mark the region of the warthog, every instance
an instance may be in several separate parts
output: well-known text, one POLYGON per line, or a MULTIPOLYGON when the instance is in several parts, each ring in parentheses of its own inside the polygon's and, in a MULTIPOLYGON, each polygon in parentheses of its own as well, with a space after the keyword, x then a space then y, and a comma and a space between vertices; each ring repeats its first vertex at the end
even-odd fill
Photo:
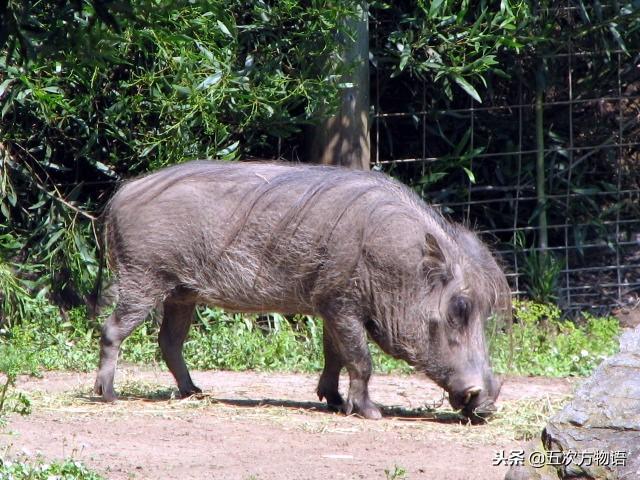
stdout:
POLYGON ((115 400, 114 375, 120 344, 148 315, 153 308, 162 302, 164 314, 159 333, 160 350, 184 397, 202 391, 193 384, 181 351, 197 304, 215 305, 231 311, 297 313, 321 316, 323 321, 324 368, 316 392, 332 408, 374 419, 381 416, 379 408, 369 398, 368 383, 372 370, 367 334, 389 355, 405 360, 446 390, 452 406, 473 417, 475 412, 491 410, 501 387, 490 369, 484 332, 487 317, 510 309, 509 291, 504 275, 485 246, 466 228, 449 222, 406 187, 382 174, 321 166, 197 161, 167 168, 127 183, 112 197, 104 216, 110 264, 117 274, 118 303, 102 329, 100 364, 94 390, 106 400, 115 400), (350 380, 346 402, 339 392, 339 373, 346 366, 350 380))

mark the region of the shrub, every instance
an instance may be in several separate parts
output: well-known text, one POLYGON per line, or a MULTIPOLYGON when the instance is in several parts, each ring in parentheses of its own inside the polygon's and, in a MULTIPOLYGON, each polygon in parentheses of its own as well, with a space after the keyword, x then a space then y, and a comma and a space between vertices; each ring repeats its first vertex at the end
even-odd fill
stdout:
POLYGON ((49 463, 44 463, 40 461, 34 463, 18 461, 13 462, 6 460, 0 459, 0 478, 5 478, 15 480, 48 480, 52 479, 65 480, 103 480, 103 477, 91 471, 79 462, 70 459, 65 461, 49 463))
POLYGON ((501 372, 525 375, 567 376, 588 375, 605 358, 615 353, 618 347, 617 339, 620 329, 618 320, 612 317, 594 317, 583 312, 581 320, 574 322, 561 319, 561 312, 556 306, 525 301, 515 302, 515 319, 510 335, 506 334, 493 336, 490 347, 495 369, 501 372))
POLYGON ((337 37, 355 2, 350 0, 335 3, 286 1, 267 2, 183 0, 173 1, 124 0, 108 1, 98 0, 47 2, 28 0, 6 4, 7 16, 0 15, 0 26, 8 28, 0 38, 0 234, 0 257, 8 261, 37 267, 38 287, 48 289, 53 303, 68 308, 83 305, 96 272, 94 219, 122 177, 129 177, 163 166, 197 158, 280 157, 299 150, 297 135, 318 116, 328 115, 337 107, 341 88, 338 79, 349 67, 339 60, 340 42, 337 37), (1 239, 11 237, 19 248, 8 247, 1 239), (128 5, 128 13, 116 10, 128 5))

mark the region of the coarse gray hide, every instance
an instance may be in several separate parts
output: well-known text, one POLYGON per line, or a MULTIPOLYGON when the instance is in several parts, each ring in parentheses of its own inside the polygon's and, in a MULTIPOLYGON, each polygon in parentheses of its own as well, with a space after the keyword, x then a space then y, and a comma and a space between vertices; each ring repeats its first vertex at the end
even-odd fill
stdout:
POLYGON ((490 316, 510 313, 509 289, 504 276, 491 254, 470 230, 447 221, 408 188, 382 174, 322 166, 198 161, 174 166, 126 183, 110 201, 104 216, 109 263, 116 274, 118 297, 117 306, 102 328, 100 365, 94 389, 107 400, 115 400, 114 375, 120 344, 156 307, 162 303, 164 315, 159 334, 160 350, 183 396, 200 392, 191 379, 181 351, 197 304, 215 305, 231 311, 315 314, 323 319, 325 365, 316 392, 332 408, 370 418, 380 418, 380 410, 369 398, 368 383, 372 369, 367 334, 388 354, 405 360, 446 390, 453 407, 472 417, 491 411, 500 387, 489 365, 484 326, 490 316), (346 367, 350 381, 346 401, 338 391, 339 372, 346 367))

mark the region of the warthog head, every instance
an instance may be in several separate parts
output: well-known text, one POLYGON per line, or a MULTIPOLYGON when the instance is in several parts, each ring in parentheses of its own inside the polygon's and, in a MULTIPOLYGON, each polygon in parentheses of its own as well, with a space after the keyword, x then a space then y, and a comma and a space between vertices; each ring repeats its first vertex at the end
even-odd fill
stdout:
MULTIPOLYGON (((461 226, 448 223, 430 208, 426 234, 421 227, 417 233, 415 226, 395 225, 394 231, 403 231, 402 254, 393 255, 394 264, 385 264, 387 252, 377 248, 371 262, 387 272, 372 282, 380 284, 371 291, 380 292, 374 302, 375 308, 369 330, 372 336, 388 352, 409 362, 446 390, 452 407, 460 410, 474 421, 495 412, 495 404, 502 382, 493 374, 490 364, 485 332, 489 319, 509 319, 511 306, 509 288, 503 273, 488 250, 473 233, 461 226), (392 277, 394 288, 388 288, 392 277)), ((390 240, 383 234, 380 238, 384 243, 390 240)))

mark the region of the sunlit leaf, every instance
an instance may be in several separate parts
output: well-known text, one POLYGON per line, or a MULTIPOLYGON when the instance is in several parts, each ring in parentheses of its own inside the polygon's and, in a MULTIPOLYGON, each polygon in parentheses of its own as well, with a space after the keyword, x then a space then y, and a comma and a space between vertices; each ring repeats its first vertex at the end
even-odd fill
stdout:
POLYGON ((2 97, 9 86, 14 80, 11 78, 7 78, 1 83, 0 84, 0 98, 2 97))
POLYGON ((478 93, 474 87, 461 76, 454 75, 453 78, 456 83, 468 94, 475 100, 480 103, 483 103, 478 93))
POLYGON ((219 20, 217 20, 217 24, 220 29, 225 35, 229 37, 233 37, 232 33, 230 31, 226 25, 221 21, 219 20))
POLYGON ((429 15, 431 16, 435 16, 441 13, 441 9, 442 5, 444 2, 444 0, 432 0, 431 3, 429 11, 429 15))
POLYGON ((206 77, 202 82, 197 85, 196 89, 198 90, 202 90, 210 87, 217 84, 222 78, 223 74, 222 72, 217 72, 213 74, 206 77))
POLYGON ((232 154, 238 149, 240 143, 241 142, 237 141, 220 150, 216 153, 216 156, 221 158, 225 158, 232 154))
POLYGON ((467 175, 468 178, 471 183, 474 184, 476 183, 476 179, 474 174, 473 173, 469 168, 465 167, 463 167, 464 170, 467 175))

